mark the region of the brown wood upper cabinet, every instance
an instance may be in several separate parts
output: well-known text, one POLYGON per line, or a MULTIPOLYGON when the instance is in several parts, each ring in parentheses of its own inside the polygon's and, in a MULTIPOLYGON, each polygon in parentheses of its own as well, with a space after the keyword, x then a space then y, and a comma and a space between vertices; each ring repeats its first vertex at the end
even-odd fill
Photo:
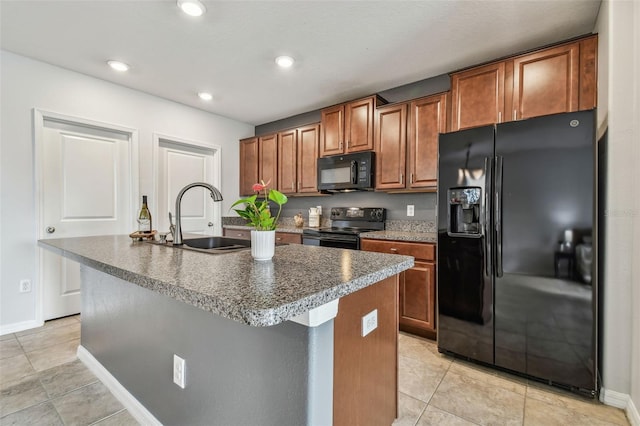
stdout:
POLYGON ((269 188, 278 188, 278 136, 275 132, 274 134, 259 137, 258 145, 259 147, 259 179, 269 184, 269 188))
POLYGON ((374 146, 374 126, 375 108, 384 103, 383 99, 376 95, 323 109, 321 113, 320 156, 327 156, 353 152, 373 150, 374 146))
POLYGON ((452 100, 451 131, 551 114, 596 108, 596 62, 597 36, 593 35, 582 39, 518 56, 490 64, 465 70, 451 75, 452 100))
POLYGON ((278 160, 279 164, 278 173, 278 189, 285 194, 306 193, 313 193, 317 192, 317 164, 320 127, 319 123, 285 131, 278 133, 278 160))
POLYGON ((406 103, 392 105, 379 108, 376 115, 375 136, 376 164, 376 189, 385 190, 393 190, 435 188, 437 184, 437 153, 438 135, 446 129, 447 94, 443 93, 422 98, 406 103))
POLYGON ((259 176, 259 159, 258 138, 256 137, 240 140, 239 154, 240 160, 239 168, 240 172, 239 192, 241 196, 253 195, 252 185, 258 182, 259 176))

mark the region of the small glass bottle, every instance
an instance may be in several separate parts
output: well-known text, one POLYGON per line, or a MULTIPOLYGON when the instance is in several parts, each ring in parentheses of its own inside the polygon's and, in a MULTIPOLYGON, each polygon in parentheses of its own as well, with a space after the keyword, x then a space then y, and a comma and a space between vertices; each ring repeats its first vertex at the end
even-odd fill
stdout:
POLYGON ((152 231, 152 219, 151 214, 148 208, 147 201, 147 196, 143 194, 142 201, 142 206, 137 220, 138 224, 138 232, 149 233, 152 231))

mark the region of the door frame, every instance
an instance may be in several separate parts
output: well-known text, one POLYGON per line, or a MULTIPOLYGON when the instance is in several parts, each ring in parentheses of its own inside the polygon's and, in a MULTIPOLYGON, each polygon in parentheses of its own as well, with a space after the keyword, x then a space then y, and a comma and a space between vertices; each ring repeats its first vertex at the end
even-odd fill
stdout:
MULTIPOLYGON (((152 133, 152 175, 154 200, 156 200, 152 209, 152 217, 158 214, 159 186, 158 178, 159 168, 159 156, 161 139, 175 144, 211 151, 213 156, 213 180, 212 185, 222 192, 221 185, 221 162, 222 150, 220 145, 211 143, 178 137, 156 132, 152 133)), ((214 215, 219 216, 219 221, 218 225, 215 229, 216 232, 222 233, 222 207, 221 203, 214 203, 214 215)))
MULTIPOLYGON (((43 178, 44 157, 43 153, 45 120, 51 120, 78 126, 101 129, 127 134, 129 138, 128 150, 129 154, 129 168, 130 180, 129 187, 130 195, 128 216, 131 222, 131 229, 136 229, 134 208, 139 197, 139 163, 138 159, 139 149, 139 137, 137 129, 116 124, 89 119, 82 117, 67 115, 37 108, 33 108, 34 179, 35 184, 34 197, 36 224, 36 240, 44 238, 44 196, 43 189, 44 185, 43 178)), ((42 251, 43 249, 36 246, 36 265, 35 282, 37 282, 35 319, 37 324, 44 324, 44 287, 42 273, 44 258, 42 251)))

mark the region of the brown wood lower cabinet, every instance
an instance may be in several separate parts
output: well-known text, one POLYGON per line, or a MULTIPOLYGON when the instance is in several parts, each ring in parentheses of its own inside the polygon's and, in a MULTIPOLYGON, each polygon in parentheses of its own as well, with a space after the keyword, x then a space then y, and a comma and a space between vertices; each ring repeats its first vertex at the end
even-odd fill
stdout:
POLYGON ((371 426, 388 426, 392 424, 397 415, 397 353, 398 319, 396 297, 399 276, 395 275, 340 299, 338 314, 334 321, 334 372, 333 425, 338 426, 366 425, 371 426), (378 327, 365 336, 362 336, 362 317, 374 310, 378 311, 378 327))
POLYGON ((399 275, 399 324, 400 330, 434 339, 436 338, 435 293, 436 289, 435 282, 436 278, 435 271, 435 245, 430 243, 420 243, 397 241, 361 239, 361 250, 407 255, 413 256, 415 260, 415 266, 399 275))
MULTIPOLYGON (((276 231, 275 237, 276 239, 276 243, 301 244, 302 242, 302 235, 297 233, 289 232, 280 232, 276 231)), ((251 230, 247 229, 235 229, 223 228, 223 235, 227 237, 233 238, 246 239, 251 239, 251 230)))

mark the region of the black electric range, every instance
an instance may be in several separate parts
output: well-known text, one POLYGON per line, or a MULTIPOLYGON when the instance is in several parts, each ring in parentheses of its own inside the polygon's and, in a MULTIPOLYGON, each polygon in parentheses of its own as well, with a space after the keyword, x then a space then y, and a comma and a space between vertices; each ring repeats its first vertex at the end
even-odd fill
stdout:
POLYGON ((366 232, 385 230, 384 226, 386 217, 386 210, 381 208, 340 207, 338 208, 331 208, 330 215, 331 223, 332 227, 314 228, 305 228, 303 231, 303 244, 308 245, 353 249, 357 250, 360 249, 360 234, 366 232))

